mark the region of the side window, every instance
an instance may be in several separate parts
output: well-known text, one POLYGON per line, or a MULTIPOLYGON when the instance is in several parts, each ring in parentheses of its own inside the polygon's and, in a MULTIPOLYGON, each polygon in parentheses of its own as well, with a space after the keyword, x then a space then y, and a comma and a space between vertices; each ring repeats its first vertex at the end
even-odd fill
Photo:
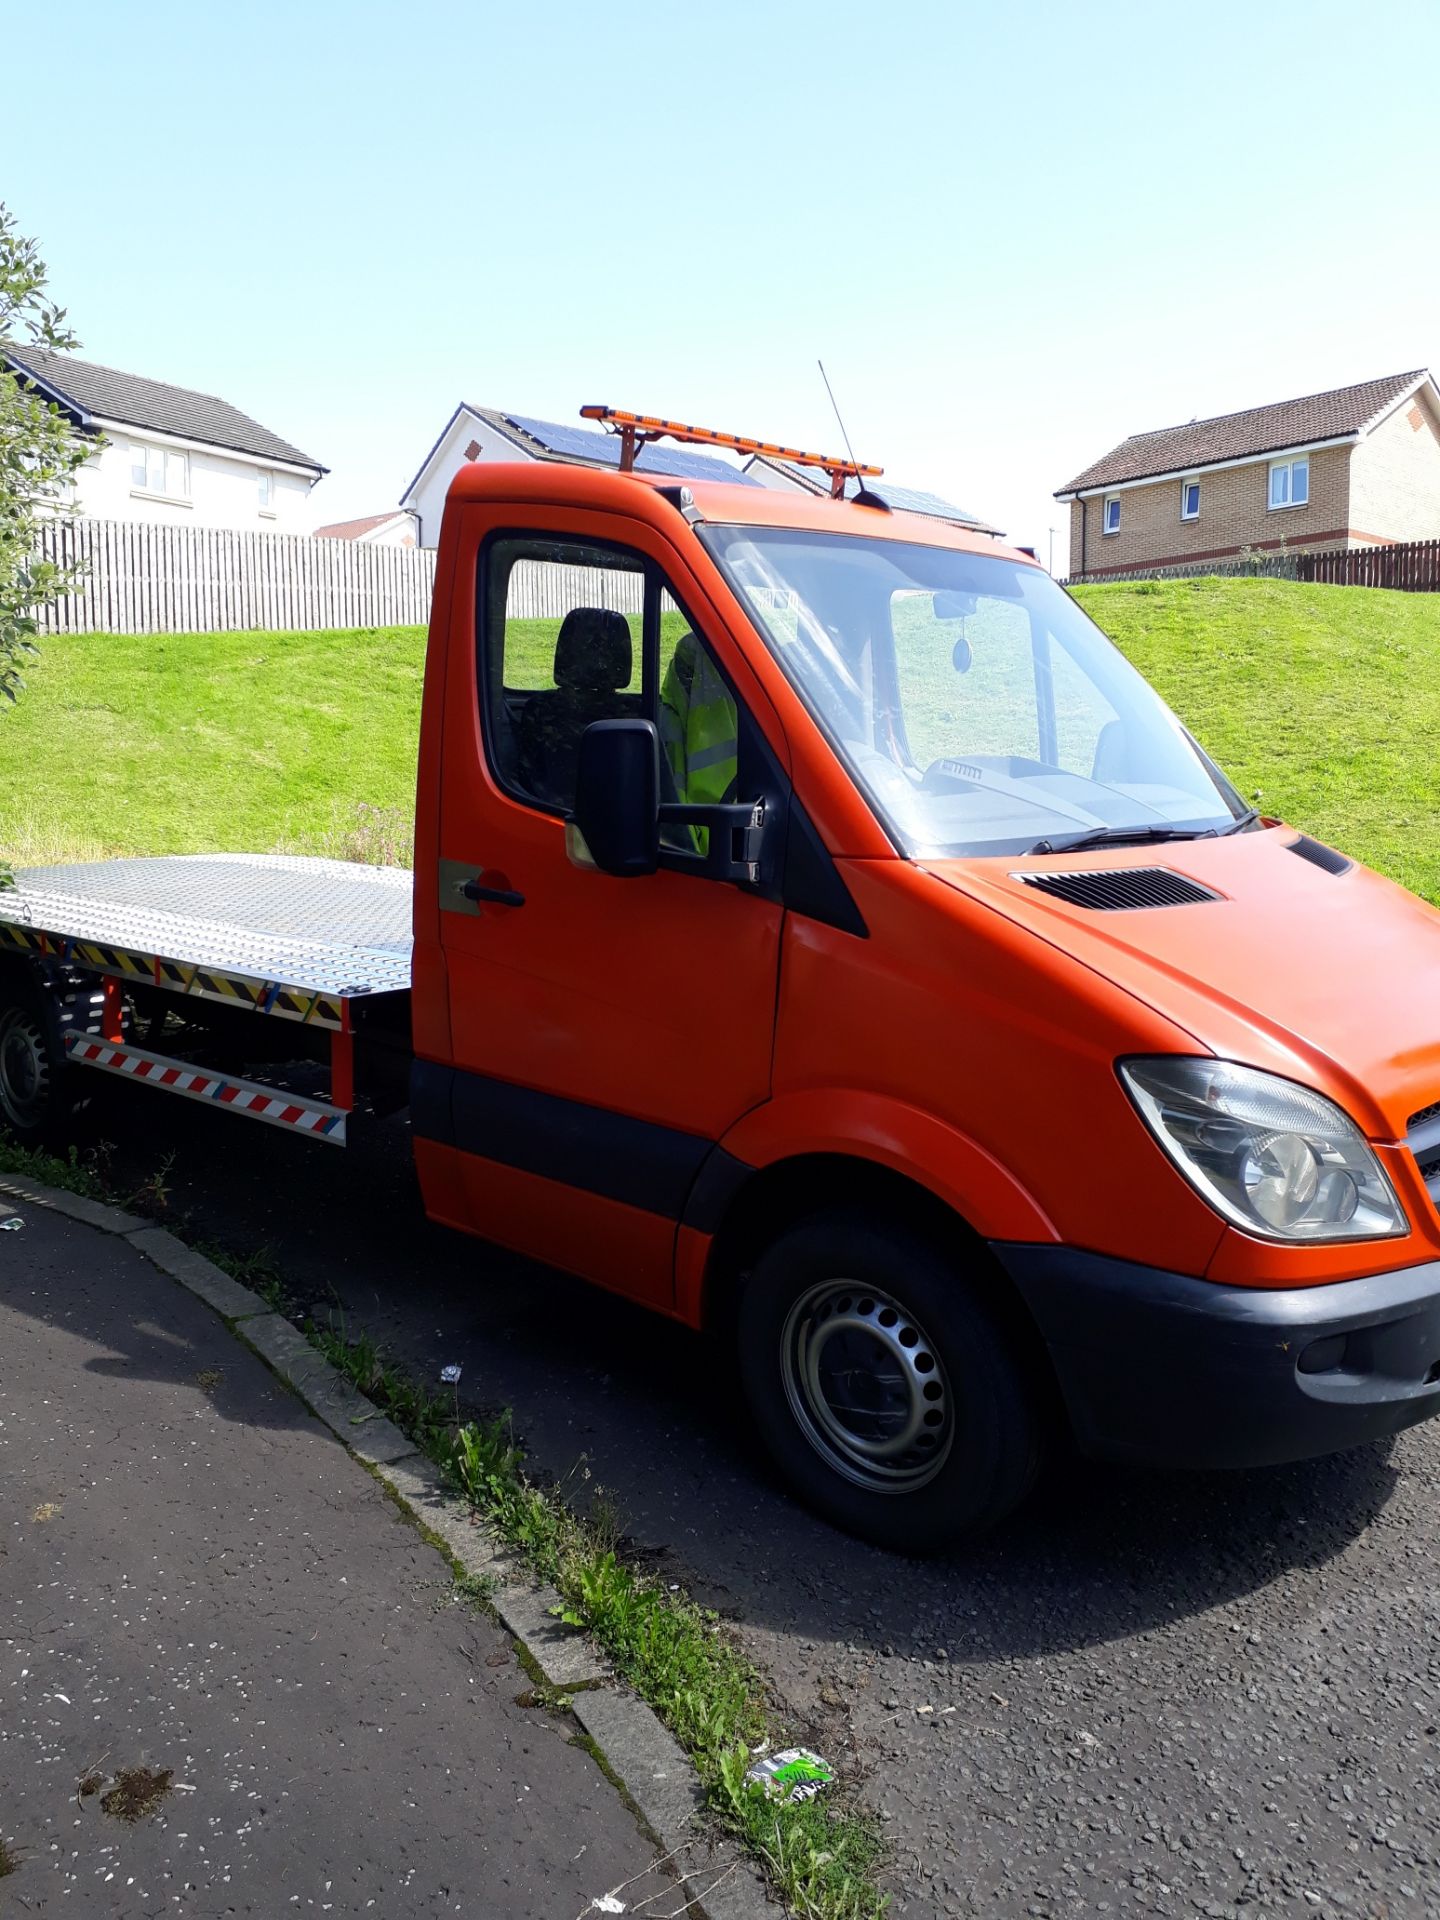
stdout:
POLYGON ((592 721, 641 715, 645 570, 638 557, 613 549, 534 539, 500 539, 488 548, 481 668, 486 690, 491 766, 505 786, 548 809, 565 811, 573 803, 580 737, 592 721))
MULTIPOLYGON (((595 720, 646 716, 656 723, 661 743, 661 801, 694 806, 733 799, 737 781, 739 718, 736 701, 709 650, 653 566, 626 550, 520 536, 500 536, 485 549, 480 669, 485 690, 487 741, 492 768, 505 788, 548 811, 565 812, 573 805, 581 736, 595 720)), ((671 853, 704 855, 705 829, 671 822, 662 829, 662 843, 671 853)))

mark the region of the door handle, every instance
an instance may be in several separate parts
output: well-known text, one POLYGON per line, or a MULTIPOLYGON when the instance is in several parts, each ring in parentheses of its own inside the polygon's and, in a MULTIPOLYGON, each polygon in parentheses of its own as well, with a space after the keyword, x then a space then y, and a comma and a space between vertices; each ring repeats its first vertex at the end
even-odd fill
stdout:
POLYGON ((525 895, 513 890, 483 886, 477 879, 463 882, 459 890, 465 898, 473 902, 486 902, 513 908, 525 905, 525 895))

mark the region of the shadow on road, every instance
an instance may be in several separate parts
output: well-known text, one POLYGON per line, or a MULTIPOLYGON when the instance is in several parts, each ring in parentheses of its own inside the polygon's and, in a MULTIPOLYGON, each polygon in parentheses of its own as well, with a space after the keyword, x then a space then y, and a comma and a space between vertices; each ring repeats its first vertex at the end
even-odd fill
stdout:
MULTIPOLYGON (((436 1379, 442 1364, 462 1365, 462 1402, 484 1412, 508 1406, 537 1466, 558 1476, 584 1456, 642 1549, 692 1582, 698 1597, 763 1629, 900 1652, 930 1650, 941 1633, 950 1661, 1045 1655, 1154 1631, 1333 1560, 1380 1515, 1398 1480, 1388 1444, 1290 1467, 1224 1474, 1161 1474, 1060 1461, 1025 1511, 988 1542, 931 1561, 901 1560, 843 1537, 789 1501, 751 1439, 728 1356, 711 1343, 576 1281, 425 1221, 415 1189, 403 1120, 368 1128, 341 1154, 129 1089, 115 1089, 115 1104, 149 1101, 145 1127, 115 1126, 111 1138, 145 1141, 143 1158, 128 1144, 110 1150, 118 1184, 139 1186, 165 1153, 174 1214, 239 1253, 266 1246, 303 1303, 333 1301, 421 1377, 436 1379)), ((169 1361, 155 1343, 148 1363, 169 1361)))

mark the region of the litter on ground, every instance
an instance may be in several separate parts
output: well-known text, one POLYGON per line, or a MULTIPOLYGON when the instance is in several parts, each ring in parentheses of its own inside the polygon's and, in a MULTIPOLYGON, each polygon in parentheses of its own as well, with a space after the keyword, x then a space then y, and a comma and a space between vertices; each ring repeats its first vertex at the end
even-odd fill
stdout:
POLYGON ((787 1802, 799 1801, 813 1797, 834 1783, 834 1774, 827 1762, 806 1748, 784 1750, 756 1761, 745 1773, 746 1784, 763 1790, 767 1797, 787 1802))

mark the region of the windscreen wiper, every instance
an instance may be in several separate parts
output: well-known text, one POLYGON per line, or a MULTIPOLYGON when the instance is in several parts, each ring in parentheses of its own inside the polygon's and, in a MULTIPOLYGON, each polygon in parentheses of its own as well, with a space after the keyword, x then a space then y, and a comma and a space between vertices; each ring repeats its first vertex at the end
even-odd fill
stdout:
POLYGON ((1217 836, 1215 828, 1193 829, 1160 826, 1138 827, 1107 826, 1098 828, 1057 844, 1044 837, 1027 850, 1030 854, 1063 853, 1101 845, 1150 844, 1217 836))
POLYGON ((1248 809, 1234 820, 1232 824, 1221 830, 1222 837, 1242 831, 1261 818, 1259 810, 1253 807, 1248 809))

